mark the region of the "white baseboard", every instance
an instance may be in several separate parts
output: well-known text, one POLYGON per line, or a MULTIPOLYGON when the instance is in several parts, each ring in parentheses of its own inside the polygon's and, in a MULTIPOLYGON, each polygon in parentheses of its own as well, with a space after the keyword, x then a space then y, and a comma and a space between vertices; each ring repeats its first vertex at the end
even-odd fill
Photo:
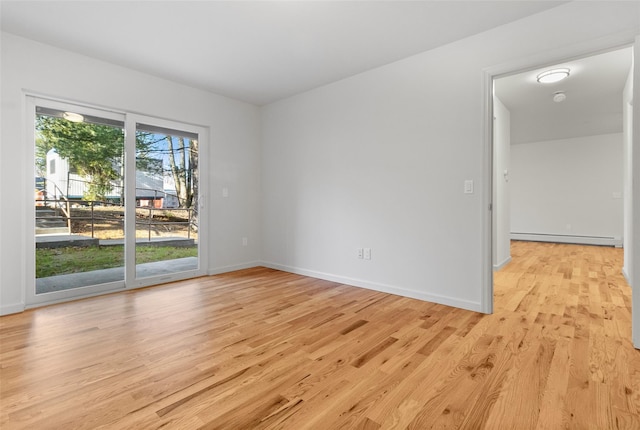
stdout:
POLYGON ((257 267, 264 265, 259 261, 249 262, 235 265, 223 266, 209 269, 208 274, 213 275, 225 273, 230 272, 257 267))
POLYGON ((432 294, 408 289, 391 286, 379 283, 362 280, 321 272, 263 261, 260 265, 269 268, 325 280, 372 290, 426 301, 478 312, 482 312, 482 308, 480 302, 473 302, 436 294, 432 294))
POLYGON ((493 270, 496 271, 500 270, 510 262, 511 262, 512 258, 513 257, 509 256, 507 258, 500 263, 496 265, 495 263, 493 266, 493 270))
MULTIPOLYGON (((383 284, 316 271, 289 266, 274 263, 258 261, 254 261, 235 265, 224 266, 213 268, 208 271, 209 275, 215 275, 240 270, 263 266, 269 268, 297 274, 314 278, 321 279, 348 285, 421 300, 478 312, 482 312, 481 305, 479 302, 474 302, 441 295, 422 292, 409 289, 396 287, 383 284)), ((26 308, 24 303, 18 303, 16 304, 0 306, 0 316, 23 312, 26 308)))
POLYGON ((23 312, 25 309, 25 304, 23 303, 15 303, 17 304, 5 305, 0 306, 0 316, 14 314, 23 312))
POLYGON ((546 242, 561 243, 574 244, 622 247, 622 240, 611 237, 584 236, 570 235, 543 234, 531 233, 514 233, 512 232, 510 236, 512 241, 514 240, 546 242))

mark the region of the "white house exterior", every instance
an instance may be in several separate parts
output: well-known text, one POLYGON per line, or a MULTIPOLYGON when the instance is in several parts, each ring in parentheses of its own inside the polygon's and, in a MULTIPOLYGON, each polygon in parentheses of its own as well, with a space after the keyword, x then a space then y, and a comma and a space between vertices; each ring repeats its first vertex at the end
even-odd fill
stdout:
MULTIPOLYGON (((47 153, 46 164, 46 182, 47 198, 52 199, 58 199, 64 196, 70 199, 82 200, 92 178, 73 172, 70 168, 68 160, 59 156, 59 154, 53 149, 47 153)), ((142 206, 151 205, 158 207, 177 207, 177 198, 164 190, 164 181, 161 168, 157 169, 136 170, 136 200, 140 201, 142 206)), ((121 181, 112 181, 112 186, 106 196, 106 200, 119 200, 121 196, 122 185, 121 181)), ((161 164, 163 160, 153 160, 161 164)))

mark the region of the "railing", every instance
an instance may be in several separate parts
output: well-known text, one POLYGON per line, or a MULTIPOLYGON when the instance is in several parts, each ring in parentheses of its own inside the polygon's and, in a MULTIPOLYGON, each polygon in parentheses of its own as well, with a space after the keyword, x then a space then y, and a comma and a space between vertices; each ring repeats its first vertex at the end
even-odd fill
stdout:
MULTIPOLYGON (((62 210, 66 221, 69 233, 71 233, 71 225, 72 221, 79 221, 86 220, 90 221, 91 238, 95 237, 97 223, 113 223, 121 225, 124 232, 124 207, 118 204, 102 201, 74 200, 72 204, 90 208, 88 216, 79 216, 73 213, 71 205, 72 202, 67 199, 36 199, 36 205, 43 205, 54 209, 63 205, 67 208, 62 210), (101 207, 108 206, 122 209, 122 216, 116 218, 112 217, 107 217, 99 215, 99 211, 95 211, 97 206, 101 207)), ((142 225, 146 226, 148 240, 151 241, 152 231, 158 231, 157 226, 163 226, 167 227, 176 226, 186 226, 187 234, 187 238, 191 239, 192 234, 197 231, 197 214, 195 210, 190 208, 156 208, 152 206, 145 206, 141 207, 136 207, 136 228, 142 225), (156 211, 165 212, 187 211, 187 216, 185 221, 156 221, 156 211), (139 215, 141 211, 147 214, 146 219, 139 215)), ((52 217, 38 217, 36 214, 36 219, 49 219, 52 217)))
POLYGON ((166 211, 166 209, 159 208, 155 208, 151 206, 146 207, 136 207, 137 210, 143 209, 148 211, 147 221, 139 221, 136 215, 136 225, 148 225, 148 240, 151 241, 152 226, 163 225, 161 226, 174 225, 187 225, 187 238, 190 240, 193 223, 194 225, 192 216, 194 212, 192 208, 181 208, 171 209, 171 211, 187 211, 187 221, 153 221, 154 217, 154 211, 166 211))
POLYGON ((70 202, 59 187, 53 182, 51 182, 54 187, 54 198, 49 200, 45 190, 45 192, 42 199, 36 199, 36 205, 41 205, 46 207, 53 208, 55 216, 58 216, 58 210, 63 214, 67 221, 67 228, 69 235, 71 232, 71 209, 70 202))

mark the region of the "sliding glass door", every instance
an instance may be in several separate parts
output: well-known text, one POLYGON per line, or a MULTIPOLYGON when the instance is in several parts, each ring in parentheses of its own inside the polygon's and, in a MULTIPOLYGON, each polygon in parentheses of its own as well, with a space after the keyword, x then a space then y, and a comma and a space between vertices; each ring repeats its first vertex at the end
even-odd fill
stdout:
POLYGON ((165 280, 170 274, 197 270, 199 266, 199 185, 198 152, 199 133, 176 128, 181 126, 156 120, 143 123, 136 122, 135 173, 136 182, 135 237, 135 278, 140 279, 158 277, 165 280))
POLYGON ((205 216, 200 177, 201 141, 207 132, 203 128, 175 122, 92 108, 33 97, 28 97, 28 112, 31 118, 28 133, 34 147, 34 176, 29 178, 29 210, 33 215, 33 247, 26 260, 28 269, 34 273, 33 284, 27 285, 26 300, 29 305, 176 280, 205 274, 205 248, 200 238, 207 232, 201 221, 205 216))

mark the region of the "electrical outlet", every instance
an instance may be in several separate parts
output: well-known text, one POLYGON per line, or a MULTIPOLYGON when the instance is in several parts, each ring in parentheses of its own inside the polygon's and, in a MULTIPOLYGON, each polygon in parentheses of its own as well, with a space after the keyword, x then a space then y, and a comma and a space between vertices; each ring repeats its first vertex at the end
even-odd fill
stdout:
POLYGON ((243 246, 247 246, 248 244, 248 238, 244 237, 242 239, 242 244, 243 246))
POLYGON ((363 259, 363 248, 358 248, 357 251, 357 258, 359 259, 363 259))
POLYGON ((371 249, 369 248, 364 248, 364 259, 369 260, 371 260, 371 249))

